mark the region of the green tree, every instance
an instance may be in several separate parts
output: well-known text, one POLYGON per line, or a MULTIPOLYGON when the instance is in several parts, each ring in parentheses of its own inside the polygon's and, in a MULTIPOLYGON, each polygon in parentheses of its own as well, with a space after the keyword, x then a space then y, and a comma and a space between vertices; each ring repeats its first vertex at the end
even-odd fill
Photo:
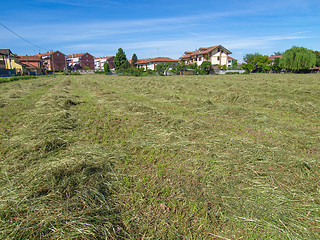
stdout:
POLYGON ((259 53, 255 53, 253 54, 246 54, 243 59, 244 61, 245 62, 249 64, 250 63, 252 63, 256 57, 262 55, 259 53))
POLYGON ((173 67, 172 72, 177 75, 181 75, 183 71, 188 67, 181 61, 178 65, 173 67))
POLYGON ((241 67, 247 72, 245 73, 251 73, 254 69, 255 71, 255 66, 251 63, 242 63, 241 67))
POLYGON ((127 61, 126 55, 122 48, 119 48, 114 59, 115 70, 118 71, 119 69, 123 69, 125 67, 121 65, 124 65, 127 61))
POLYGON ((198 67, 196 62, 187 66, 189 67, 187 68, 192 69, 197 69, 198 67))
POLYGON ((106 61, 103 66, 104 67, 104 71, 106 74, 110 72, 110 67, 108 63, 106 61))
POLYGON ((237 69, 238 65, 236 58, 235 61, 234 59, 232 63, 232 67, 233 71, 235 69, 237 69))
POLYGON ((255 54, 246 54, 244 57, 244 61, 246 62, 241 65, 244 70, 246 70, 247 73, 256 72, 265 72, 270 71, 271 67, 270 65, 271 61, 268 58, 268 56, 264 56, 258 53, 253 53, 255 54))
POLYGON ((155 71, 160 75, 164 75, 164 71, 170 66, 168 64, 160 63, 162 64, 157 64, 155 67, 155 71))
POLYGON ((137 55, 134 53, 131 60, 133 61, 131 62, 132 66, 136 66, 135 65, 138 61, 137 55))
POLYGON ((311 68, 315 66, 316 62, 316 56, 313 51, 302 47, 293 46, 291 49, 286 50, 282 56, 281 63, 282 66, 288 70, 294 72, 305 72, 310 71, 311 68))
POLYGON ((277 51, 279 52, 273 52, 275 53, 271 56, 282 56, 283 54, 283 52, 281 52, 277 51))
POLYGON ((270 65, 272 61, 268 59, 268 56, 259 55, 255 56, 251 63, 253 64, 256 70, 256 72, 266 72, 270 71, 271 67, 270 65))
POLYGON ((316 57, 316 61, 315 65, 319 67, 320 67, 320 52, 319 51, 315 51, 314 53, 316 57))
POLYGON ((201 65, 200 66, 200 74, 209 74, 209 73, 211 69, 211 62, 209 61, 203 61, 201 65))
POLYGON ((272 64, 271 69, 274 71, 272 72, 280 73, 281 69, 282 69, 280 63, 280 58, 275 58, 274 61, 273 66, 272 64))

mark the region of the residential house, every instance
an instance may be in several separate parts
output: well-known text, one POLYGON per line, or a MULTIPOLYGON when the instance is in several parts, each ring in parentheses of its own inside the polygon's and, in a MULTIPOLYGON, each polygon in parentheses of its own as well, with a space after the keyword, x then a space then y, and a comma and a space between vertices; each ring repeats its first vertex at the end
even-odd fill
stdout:
POLYGON ((23 73, 22 72, 23 67, 22 66, 19 62, 19 58, 17 55, 13 54, 11 50, 9 49, 0 49, 0 62, 1 76, 9 76, 19 74, 23 73))
POLYGON ((227 69, 231 69, 232 68, 234 63, 234 62, 237 60, 229 56, 227 58, 227 69))
POLYGON ((95 65, 94 58, 91 54, 87 53, 81 53, 77 54, 69 54, 67 59, 68 63, 68 68, 72 70, 93 70, 95 69, 95 65))
POLYGON ((62 53, 59 51, 50 51, 52 52, 40 53, 33 56, 41 57, 43 59, 44 63, 43 62, 45 70, 54 71, 62 71, 66 70, 67 63, 66 60, 66 55, 62 53))
POLYGON ((28 74, 31 75, 35 75, 44 74, 44 69, 45 71, 44 65, 44 61, 41 56, 19 56, 19 62, 24 65, 24 70, 23 72, 28 74))
POLYGON ((216 45, 218 46, 213 46, 209 47, 201 48, 195 51, 186 51, 182 57, 179 58, 187 65, 197 63, 198 67, 199 66, 205 61, 210 61, 212 65, 218 65, 222 66, 224 65, 228 66, 228 55, 233 53, 221 45, 216 45))
POLYGON ((282 59, 282 56, 271 56, 267 58, 270 60, 271 60, 271 65, 273 65, 276 58, 282 59))
POLYGON ((139 68, 143 68, 146 70, 150 69, 151 70, 155 70, 156 65, 161 64, 166 64, 177 65, 179 61, 180 60, 175 60, 170 58, 164 57, 155 57, 157 58, 147 59, 139 59, 136 65, 139 68))
POLYGON ((114 69, 114 58, 116 57, 112 56, 107 56, 105 57, 99 57, 94 59, 95 69, 96 70, 104 70, 104 63, 108 63, 110 69, 114 69))

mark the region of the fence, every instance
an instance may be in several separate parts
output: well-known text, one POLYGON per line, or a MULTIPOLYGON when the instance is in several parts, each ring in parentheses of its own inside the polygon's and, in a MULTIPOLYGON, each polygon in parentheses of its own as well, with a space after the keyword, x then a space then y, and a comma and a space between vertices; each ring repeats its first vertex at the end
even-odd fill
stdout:
POLYGON ((16 76, 16 69, 0 69, 0 77, 7 77, 16 76))
POLYGON ((232 73, 237 74, 237 73, 241 74, 245 73, 245 70, 227 70, 223 71, 225 70, 221 70, 216 73, 221 74, 223 74, 221 75, 228 73, 232 73))

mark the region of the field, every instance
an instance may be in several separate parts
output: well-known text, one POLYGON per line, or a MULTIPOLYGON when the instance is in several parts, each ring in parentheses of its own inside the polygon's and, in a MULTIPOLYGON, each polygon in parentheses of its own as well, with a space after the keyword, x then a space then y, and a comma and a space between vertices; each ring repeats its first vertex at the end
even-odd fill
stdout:
POLYGON ((148 77, 128 77, 93 75, 47 77, 0 84, 0 239, 320 239, 320 74, 301 75, 285 74, 252 74, 248 75, 148 77))

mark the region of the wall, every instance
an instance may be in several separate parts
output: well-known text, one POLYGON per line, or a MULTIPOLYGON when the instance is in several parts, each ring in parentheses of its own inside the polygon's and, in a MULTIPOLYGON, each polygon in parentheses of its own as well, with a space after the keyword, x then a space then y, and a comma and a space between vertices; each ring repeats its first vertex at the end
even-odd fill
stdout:
MULTIPOLYGON (((56 52, 54 52, 50 57, 51 62, 52 60, 52 56, 54 59, 53 58, 54 65, 54 70, 57 71, 62 71, 66 70, 66 56, 60 52, 58 51, 56 52)), ((51 67, 50 70, 53 70, 51 67)))
POLYGON ((82 55, 80 58, 80 63, 81 69, 85 70, 86 67, 89 67, 89 69, 93 70, 95 69, 94 58, 91 54, 85 53, 87 54, 82 55))

